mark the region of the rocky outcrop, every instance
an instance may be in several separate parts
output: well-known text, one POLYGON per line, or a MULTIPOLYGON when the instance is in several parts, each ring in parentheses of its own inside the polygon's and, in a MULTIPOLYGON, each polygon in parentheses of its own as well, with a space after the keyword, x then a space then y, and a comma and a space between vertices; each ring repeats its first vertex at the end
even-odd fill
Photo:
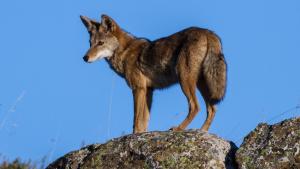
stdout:
POLYGON ((157 168, 170 168, 174 169, 179 168, 181 169, 186 168, 214 168, 218 169, 227 168, 231 169, 235 168, 234 155, 237 147, 231 142, 226 141, 214 135, 203 132, 199 130, 187 130, 189 131, 177 132, 168 131, 164 132, 152 132, 125 136, 109 141, 104 144, 91 145, 80 150, 72 152, 60 158, 48 166, 47 169, 77 169, 104 168, 113 169, 117 168, 128 169, 157 168))
POLYGON ((244 169, 300 169, 300 118, 293 118, 274 125, 268 125, 264 123, 258 125, 254 131, 253 131, 245 138, 243 143, 239 149, 236 154, 236 158, 239 168, 244 169))
POLYGON ((174 132, 170 131, 160 132, 153 132, 129 135, 114 139, 104 144, 99 144, 91 145, 80 150, 72 152, 60 158, 48 166, 47 169, 95 169, 100 168, 107 169, 116 169, 114 168, 127 169, 158 168, 174 169, 178 168, 183 169, 191 169, 198 168, 205 169, 209 168, 216 169, 221 169, 225 168, 232 169, 236 168, 245 169, 300 169, 300 118, 294 118, 272 125, 268 125, 264 123, 258 125, 244 140, 240 148, 236 151, 236 146, 232 143, 220 138, 215 135, 206 133, 199 130, 189 130, 181 132, 174 132))

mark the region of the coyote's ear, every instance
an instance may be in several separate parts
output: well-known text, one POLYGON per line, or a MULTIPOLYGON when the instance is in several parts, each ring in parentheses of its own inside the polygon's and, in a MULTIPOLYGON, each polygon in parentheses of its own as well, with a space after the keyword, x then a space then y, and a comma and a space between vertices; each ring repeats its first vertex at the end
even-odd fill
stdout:
POLYGON ((83 16, 80 16, 81 19, 84 25, 85 25, 89 32, 93 29, 98 27, 100 24, 99 22, 92 20, 87 17, 83 16))
POLYGON ((117 29, 117 25, 115 21, 113 19, 106 15, 102 15, 101 18, 101 24, 105 30, 105 31, 109 31, 112 32, 116 30, 117 29))

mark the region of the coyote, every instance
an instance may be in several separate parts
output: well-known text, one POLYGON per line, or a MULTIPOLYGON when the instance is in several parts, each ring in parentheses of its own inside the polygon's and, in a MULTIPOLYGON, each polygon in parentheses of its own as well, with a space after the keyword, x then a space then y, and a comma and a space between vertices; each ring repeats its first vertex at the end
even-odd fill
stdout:
POLYGON ((196 88, 200 91, 205 101, 207 112, 207 116, 205 121, 201 128, 204 131, 208 131, 216 112, 216 104, 222 100, 225 94, 227 75, 227 66, 222 51, 221 40, 216 34, 209 30, 196 27, 191 27, 178 32, 169 36, 152 41, 144 38, 138 38, 125 31, 110 17, 106 15, 101 15, 101 23, 83 16, 79 16, 90 34, 90 48, 83 58, 84 61, 90 63, 103 58, 107 61, 113 71, 125 79, 128 85, 132 90, 134 101, 134 116, 133 133, 147 132, 148 123, 152 100, 153 90, 165 88, 179 82, 182 90, 187 99, 189 106, 189 111, 187 116, 179 126, 170 129, 174 131, 180 131, 185 129, 195 117, 199 110, 199 106, 196 95, 196 88))

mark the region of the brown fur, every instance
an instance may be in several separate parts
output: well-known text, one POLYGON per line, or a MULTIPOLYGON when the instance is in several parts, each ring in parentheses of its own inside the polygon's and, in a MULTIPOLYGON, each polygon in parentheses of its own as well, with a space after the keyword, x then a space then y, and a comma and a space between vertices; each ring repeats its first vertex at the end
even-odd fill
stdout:
POLYGON ((171 128, 175 131, 184 130, 200 110, 196 95, 196 89, 200 90, 206 104, 207 110, 207 117, 201 129, 207 131, 215 115, 216 109, 215 105, 222 100, 225 94, 226 84, 226 63, 223 54, 220 40, 216 34, 209 30, 195 27, 190 27, 167 37, 151 41, 147 39, 137 38, 122 30, 115 21, 106 15, 102 15, 102 19, 101 23, 89 19, 85 17, 80 17, 90 33, 90 41, 91 47, 83 59, 89 63, 100 57, 105 57, 112 69, 121 76, 124 77, 127 83, 132 90, 134 98, 134 121, 133 132, 136 133, 147 131, 152 99, 152 94, 155 89, 162 89, 179 82, 181 88, 187 99, 189 106, 189 112, 185 120, 177 127, 171 128), (110 56, 102 56, 101 52, 105 51, 110 56))

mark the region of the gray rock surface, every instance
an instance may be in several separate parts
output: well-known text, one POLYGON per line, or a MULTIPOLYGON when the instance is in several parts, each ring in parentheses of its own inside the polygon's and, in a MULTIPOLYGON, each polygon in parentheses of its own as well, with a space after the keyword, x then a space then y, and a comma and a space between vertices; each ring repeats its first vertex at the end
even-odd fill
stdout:
POLYGON ((199 130, 191 130, 180 132, 164 131, 166 132, 152 132, 125 136, 109 141, 104 144, 94 144, 68 154, 58 159, 47 167, 47 169, 91 169, 103 168, 113 169, 117 168, 124 169, 135 169, 150 168, 193 169, 197 168, 208 169, 218 169, 227 168, 232 169, 236 168, 245 169, 300 169, 300 118, 292 118, 273 125, 268 125, 264 123, 259 124, 244 140, 238 151, 235 145, 212 134, 206 133, 199 130))
POLYGON ((294 118, 272 125, 268 125, 264 123, 258 125, 254 131, 253 131, 245 138, 243 143, 239 149, 236 154, 236 158, 239 168, 244 169, 300 169, 300 118, 294 118))
POLYGON ((226 168, 231 169, 236 168, 234 157, 236 146, 231 142, 226 141, 214 135, 203 132, 199 130, 187 130, 189 131, 177 132, 168 131, 162 132, 152 132, 133 135, 129 135, 114 139, 104 144, 97 144, 88 146, 77 151, 72 152, 60 158, 48 166, 47 169, 86 169, 107 168, 112 169, 116 168, 129 169, 156 168, 188 169, 201 168, 206 169, 210 168, 215 169, 221 169, 226 168))

